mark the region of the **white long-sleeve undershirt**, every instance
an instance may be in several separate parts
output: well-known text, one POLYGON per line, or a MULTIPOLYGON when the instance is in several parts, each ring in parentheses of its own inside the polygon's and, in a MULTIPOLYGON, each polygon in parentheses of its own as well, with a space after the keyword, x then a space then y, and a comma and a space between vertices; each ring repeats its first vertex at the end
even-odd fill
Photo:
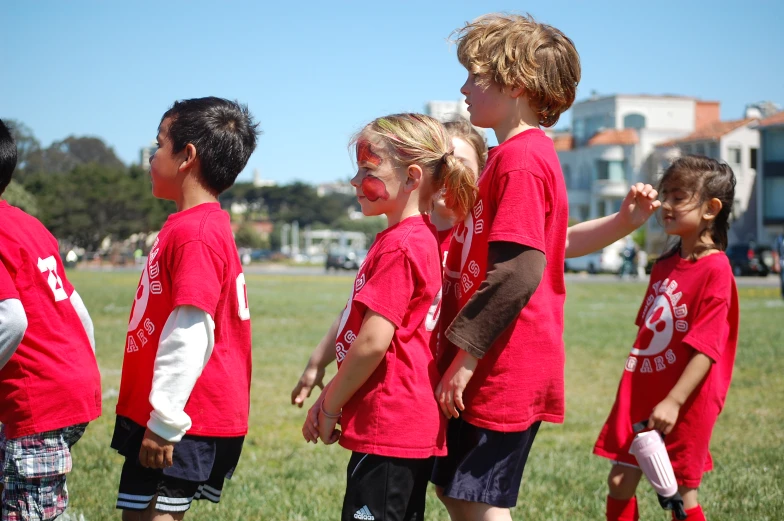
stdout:
POLYGON ((2 369, 9 360, 23 340, 28 324, 26 314, 23 306, 20 300, 16 299, 4 299, 0 301, 0 369, 2 369))
POLYGON ((78 316, 84 328, 93 351, 95 353, 96 346, 94 334, 94 326, 88 311, 79 294, 74 290, 70 298, 70 301, 78 316))
POLYGON ((170 442, 178 442, 192 425, 191 418, 183 411, 196 382, 212 354, 214 343, 214 321, 208 313, 195 306, 177 306, 172 312, 163 327, 155 360, 151 392, 149 398, 153 408, 147 426, 154 433, 170 442))

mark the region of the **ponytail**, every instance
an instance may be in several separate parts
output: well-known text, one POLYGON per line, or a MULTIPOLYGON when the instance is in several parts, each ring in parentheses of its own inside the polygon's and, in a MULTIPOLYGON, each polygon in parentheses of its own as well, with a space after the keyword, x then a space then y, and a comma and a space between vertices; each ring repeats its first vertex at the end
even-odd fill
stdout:
POLYGON ((443 156, 443 162, 437 176, 436 181, 445 188, 444 201, 447 208, 453 211, 460 221, 467 216, 474 204, 478 190, 476 183, 476 175, 463 161, 454 156, 455 152, 451 151, 443 156))

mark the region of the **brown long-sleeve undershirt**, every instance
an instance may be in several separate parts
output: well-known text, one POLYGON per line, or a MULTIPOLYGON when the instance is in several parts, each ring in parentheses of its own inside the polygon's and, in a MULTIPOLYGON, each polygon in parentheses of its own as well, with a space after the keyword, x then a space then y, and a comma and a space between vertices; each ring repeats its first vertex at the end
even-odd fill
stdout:
POLYGON ((545 253, 533 248, 512 242, 491 242, 489 246, 486 278, 475 293, 461 310, 446 332, 446 337, 454 344, 477 358, 483 358, 495 341, 509 326, 513 324, 536 290, 542 278, 546 264, 545 253))

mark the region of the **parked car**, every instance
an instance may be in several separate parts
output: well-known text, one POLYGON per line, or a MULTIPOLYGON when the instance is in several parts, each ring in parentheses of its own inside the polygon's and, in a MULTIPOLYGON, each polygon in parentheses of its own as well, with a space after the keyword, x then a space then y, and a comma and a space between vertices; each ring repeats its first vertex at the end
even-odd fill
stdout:
POLYGON ((355 270, 359 268, 364 261, 367 254, 367 250, 353 250, 339 247, 335 247, 330 249, 326 257, 325 266, 326 270, 335 269, 355 270))
POLYGON ((623 259, 621 254, 626 244, 626 239, 622 239, 598 251, 580 257, 565 259, 565 271, 570 272, 575 272, 586 271, 591 274, 600 273, 618 273, 621 267, 623 259))
POLYGON ((759 245, 753 242, 747 242, 743 243, 736 243, 728 247, 726 252, 735 275, 740 276, 752 275, 767 276, 773 269, 774 262, 772 248, 767 245, 759 245))

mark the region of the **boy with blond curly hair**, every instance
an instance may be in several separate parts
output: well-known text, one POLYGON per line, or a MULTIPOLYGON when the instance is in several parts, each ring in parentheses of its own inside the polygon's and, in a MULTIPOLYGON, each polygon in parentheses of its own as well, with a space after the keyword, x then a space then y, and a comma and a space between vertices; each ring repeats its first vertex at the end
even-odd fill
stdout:
POLYGON ((448 456, 436 459, 432 480, 452 519, 511 520, 509 507, 515 506, 525 464, 541 421, 561 423, 564 417, 564 351, 563 334, 565 290, 563 269, 567 239, 568 203, 563 174, 552 141, 539 127, 552 127, 573 102, 581 73, 579 56, 572 41, 556 28, 537 22, 529 16, 493 14, 481 17, 457 31, 458 57, 469 77, 460 90, 465 96, 472 125, 494 130, 499 145, 491 150, 479 181, 479 194, 472 212, 455 230, 446 263, 442 307, 441 381, 435 393, 443 412, 451 418, 448 433, 448 456))

